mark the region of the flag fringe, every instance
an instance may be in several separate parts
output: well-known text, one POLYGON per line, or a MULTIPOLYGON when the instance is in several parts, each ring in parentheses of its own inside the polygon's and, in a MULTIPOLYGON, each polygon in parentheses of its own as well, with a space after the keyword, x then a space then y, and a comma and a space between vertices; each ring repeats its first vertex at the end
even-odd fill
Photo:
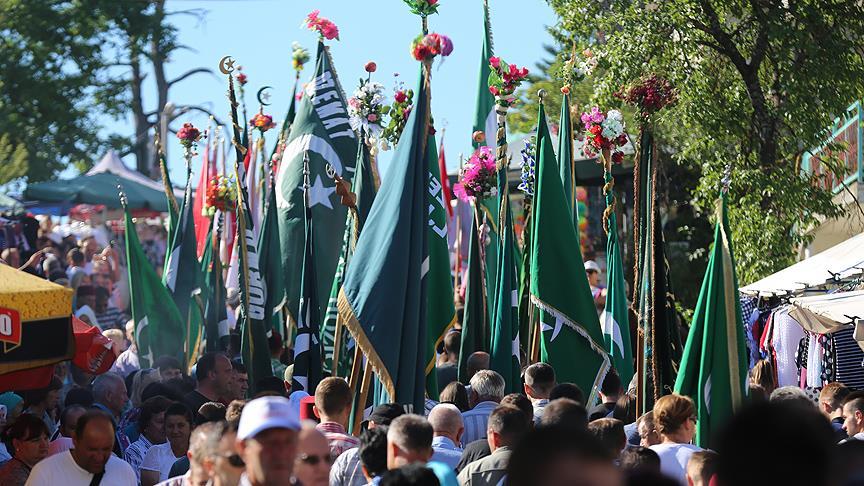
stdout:
MULTIPOLYGON (((450 321, 436 340, 433 349, 437 349, 439 344, 443 341, 444 338, 454 326, 457 320, 457 317, 454 310, 454 314, 450 321)), ((425 373, 427 375, 434 370, 435 366, 435 356, 432 356, 426 366, 425 373)))
POLYGON ((611 367, 609 356, 604 349, 593 340, 584 327, 576 323, 565 314, 534 295, 532 293, 530 296, 532 303, 542 310, 549 313, 561 321, 574 331, 587 340, 592 350, 602 357, 603 362, 596 376, 589 394, 587 406, 597 403, 599 390, 607 374, 611 367))

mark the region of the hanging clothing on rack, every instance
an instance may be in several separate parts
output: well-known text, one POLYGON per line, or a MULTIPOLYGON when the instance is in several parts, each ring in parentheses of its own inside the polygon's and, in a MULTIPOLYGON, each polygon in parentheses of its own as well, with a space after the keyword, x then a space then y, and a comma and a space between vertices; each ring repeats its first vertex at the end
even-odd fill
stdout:
POLYGON ((832 333, 835 356, 836 380, 853 389, 860 389, 864 388, 864 366, 861 365, 864 360, 864 353, 853 337, 853 328, 849 327, 832 333))
POLYGON ((788 314, 788 305, 775 311, 771 318, 771 335, 770 342, 773 349, 778 378, 778 387, 800 385, 798 378, 799 368, 796 362, 796 354, 800 340, 805 337, 805 332, 799 323, 788 314))

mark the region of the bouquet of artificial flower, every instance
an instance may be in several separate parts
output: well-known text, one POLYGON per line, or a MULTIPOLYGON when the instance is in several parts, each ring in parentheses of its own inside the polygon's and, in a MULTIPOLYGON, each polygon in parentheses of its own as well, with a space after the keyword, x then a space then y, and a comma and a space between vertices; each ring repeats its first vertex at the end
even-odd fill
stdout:
POLYGON ((627 143, 627 137, 624 131, 623 115, 617 110, 610 110, 605 114, 596 106, 589 112, 582 112, 581 119, 585 128, 585 136, 583 146, 583 153, 588 157, 593 157, 604 150, 610 150, 612 162, 619 163, 623 160, 623 153, 618 149, 627 143))
POLYGON ((249 125, 254 129, 258 129, 260 132, 262 134, 271 129, 276 127, 276 124, 273 120, 272 116, 259 112, 250 120, 249 125))
POLYGON ((187 149, 192 149, 197 146, 197 142, 202 138, 201 132, 191 123, 184 123, 181 129, 177 133, 177 138, 179 139, 182 146, 187 149))
POLYGON ((437 14, 438 4, 438 0, 403 0, 409 7, 412 13, 424 17, 433 14, 437 14))
POLYGON ((564 82, 565 86, 569 86, 577 83, 583 80, 595 70, 598 64, 596 59, 590 49, 584 49, 581 60, 574 55, 563 63, 559 72, 559 76, 564 82))
POLYGON ((339 31, 337 26, 333 22, 326 18, 319 16, 320 11, 317 9, 308 14, 304 22, 306 28, 318 33, 320 38, 330 40, 334 39, 339 40, 339 31))
POLYGON ((309 61, 310 57, 308 50, 303 47, 296 41, 292 43, 292 62, 293 68, 297 71, 301 71, 304 67, 305 63, 309 61))
POLYGON ((475 151, 460 171, 460 181, 454 185, 454 192, 461 200, 478 199, 484 199, 495 196, 498 192, 496 175, 497 171, 494 154, 491 148, 484 145, 475 151))
POLYGON ((533 198, 535 185, 535 169, 536 163, 535 159, 536 143, 536 136, 532 136, 528 139, 526 139, 525 144, 520 152, 522 157, 520 181, 518 189, 522 191, 527 199, 533 198))
POLYGON ((513 94, 523 80, 527 79, 528 69, 524 67, 520 69, 514 65, 509 65, 500 58, 492 56, 489 60, 491 70, 488 79, 489 90, 492 95, 496 97, 496 102, 502 106, 511 106, 515 101, 513 94))
POLYGON ((388 111, 389 107, 383 103, 385 99, 383 94, 384 86, 379 83, 361 79, 359 88, 354 93, 352 97, 347 100, 349 117, 349 121, 353 129, 357 131, 363 131, 373 139, 376 139, 383 129, 382 125, 384 113, 388 111))
POLYGON ((209 218, 213 217, 217 211, 227 212, 234 211, 236 204, 237 190, 233 179, 219 175, 212 178, 207 185, 204 205, 202 209, 202 215, 209 218))
POLYGON ((673 104, 677 101, 677 95, 676 91, 669 81, 654 74, 650 74, 642 79, 622 93, 615 93, 619 98, 636 107, 643 122, 647 122, 652 114, 657 112, 662 109, 673 104))
POLYGON ((452 53, 453 48, 453 44, 449 37, 441 34, 433 33, 425 35, 421 35, 415 38, 411 46, 411 51, 414 58, 419 61, 430 60, 439 55, 446 57, 452 53))
POLYGON ((382 139, 381 149, 386 151, 391 146, 395 147, 403 130, 412 109, 414 92, 410 89, 405 89, 403 83, 397 82, 394 91, 393 102, 389 107, 387 113, 389 120, 387 126, 383 129, 381 137, 382 139))

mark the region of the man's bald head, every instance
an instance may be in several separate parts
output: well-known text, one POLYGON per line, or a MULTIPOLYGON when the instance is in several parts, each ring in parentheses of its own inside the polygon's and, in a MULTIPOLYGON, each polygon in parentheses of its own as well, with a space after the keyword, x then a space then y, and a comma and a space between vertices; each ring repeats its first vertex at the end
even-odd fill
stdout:
POLYGON ((490 363, 490 356, 487 352, 478 351, 473 353, 468 357, 467 362, 468 379, 469 379, 480 370, 489 369, 490 363))
POLYGON ((450 438, 455 443, 459 443, 464 426, 461 413, 455 405, 451 404, 438 404, 430 412, 427 418, 433 429, 434 436, 444 436, 450 438))

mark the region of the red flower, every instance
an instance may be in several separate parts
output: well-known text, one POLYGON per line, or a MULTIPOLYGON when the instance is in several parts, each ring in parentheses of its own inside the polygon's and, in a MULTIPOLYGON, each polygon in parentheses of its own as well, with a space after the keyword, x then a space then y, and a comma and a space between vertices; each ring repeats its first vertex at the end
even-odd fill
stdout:
POLYGON ((600 135, 602 131, 602 127, 599 125, 595 124, 590 127, 589 132, 596 136, 600 136, 600 135))
POLYGON ((370 73, 374 73, 377 69, 377 65, 374 61, 370 61, 365 64, 364 68, 366 72, 370 73))
POLYGON ((394 96, 394 100, 398 103, 402 103, 406 101, 407 97, 406 93, 404 91, 400 90, 396 92, 394 96))
POLYGON ((242 72, 236 75, 237 80, 241 86, 246 84, 247 82, 247 76, 243 73, 242 72))
POLYGON ((427 0, 427 3, 429 6, 433 6, 437 4, 438 2, 438 0, 427 0))
POLYGON ((500 64, 500 57, 496 57, 492 56, 494 57, 490 57, 489 61, 491 66, 497 70, 500 64))
POLYGON ((499 92, 498 88, 494 86, 490 86, 489 89, 490 93, 494 96, 496 96, 500 93, 499 92))
POLYGON ((617 151, 612 154, 612 162, 616 164, 620 164, 623 160, 624 156, 623 152, 617 151))

